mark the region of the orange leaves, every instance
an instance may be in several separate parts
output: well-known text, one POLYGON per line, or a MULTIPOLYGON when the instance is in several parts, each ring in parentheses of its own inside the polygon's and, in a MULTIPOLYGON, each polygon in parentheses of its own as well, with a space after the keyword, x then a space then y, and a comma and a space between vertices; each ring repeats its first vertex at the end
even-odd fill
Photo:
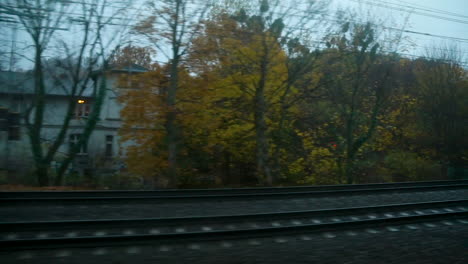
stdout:
POLYGON ((148 47, 140 47, 128 45, 121 49, 117 48, 112 55, 109 60, 109 64, 114 68, 120 69, 124 69, 127 67, 132 67, 133 65, 137 65, 149 69, 153 68, 151 64, 152 61, 151 56, 155 55, 155 51, 148 47))
MULTIPOLYGON (((139 83, 138 88, 121 88, 119 100, 124 106, 121 112, 122 126, 119 132, 123 141, 129 143, 130 146, 126 149, 127 153, 126 161, 130 172, 139 175, 150 177, 162 172, 167 166, 167 154, 161 150, 164 143, 165 134, 164 129, 165 116, 164 114, 167 110, 164 106, 164 96, 167 79, 164 68, 159 67, 154 70, 149 72, 130 76, 134 82, 139 83)), ((121 75, 119 82, 125 82, 129 76, 121 75)))

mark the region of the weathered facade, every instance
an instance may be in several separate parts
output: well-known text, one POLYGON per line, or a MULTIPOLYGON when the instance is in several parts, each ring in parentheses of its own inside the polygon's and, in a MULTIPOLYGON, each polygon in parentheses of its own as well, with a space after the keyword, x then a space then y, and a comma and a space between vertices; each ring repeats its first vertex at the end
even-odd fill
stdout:
MULTIPOLYGON (((126 167, 122 161, 125 155, 125 146, 120 143, 118 132, 121 125, 120 112, 122 106, 117 100, 122 88, 118 88, 119 78, 124 74, 138 74, 147 70, 135 64, 129 67, 96 73, 95 77, 81 97, 77 98, 77 105, 67 133, 66 139, 59 149, 56 158, 52 164, 50 170, 57 169, 61 159, 67 156, 71 145, 77 140, 78 136, 83 130, 86 120, 92 109, 96 84, 102 76, 106 76, 107 89, 99 121, 90 137, 87 145, 83 147, 69 168, 68 173, 73 172, 80 174, 90 173, 103 175, 118 172, 126 167)), ((4 177, 15 178, 23 175, 32 174, 34 166, 31 148, 24 121, 25 114, 34 95, 34 81, 31 73, 23 72, 0 72, 0 171, 4 177), (19 120, 18 126, 14 129, 12 123, 17 116, 19 120)), ((46 106, 41 136, 44 149, 57 136, 62 126, 68 104, 69 97, 66 90, 59 86, 50 78, 46 78, 46 106)))

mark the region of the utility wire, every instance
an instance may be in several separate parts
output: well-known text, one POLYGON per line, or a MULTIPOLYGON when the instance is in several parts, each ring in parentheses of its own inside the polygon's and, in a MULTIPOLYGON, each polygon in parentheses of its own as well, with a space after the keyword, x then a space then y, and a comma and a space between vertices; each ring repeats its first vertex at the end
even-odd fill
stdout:
POLYGON ((459 23, 466 24, 468 24, 468 21, 459 19, 442 16, 413 10, 409 10, 402 7, 393 6, 387 5, 389 4, 384 4, 380 2, 374 2, 362 0, 351 0, 351 1, 359 3, 363 3, 372 6, 380 7, 393 10, 411 13, 427 17, 436 18, 442 20, 459 23))
POLYGON ((405 7, 411 9, 416 9, 424 11, 436 13, 446 15, 468 19, 468 15, 465 15, 453 12, 447 11, 426 6, 414 3, 404 2, 406 1, 396 0, 396 1, 401 3, 403 4, 399 4, 381 0, 373 0, 375 1, 398 6, 405 7))
MULTIPOLYGON (((399 29, 397 28, 387 27, 373 24, 376 26, 382 27, 382 28, 390 30, 403 32, 413 34, 421 35, 425 36, 434 37, 450 40, 456 41, 463 42, 463 43, 468 42, 468 39, 454 37, 437 35, 433 34, 415 31, 405 30, 399 29)), ((104 23, 108 25, 123 26, 128 26, 132 27, 136 25, 136 24, 132 25, 130 24, 108 23, 104 23)), ((118 19, 127 19, 128 21, 128 18, 123 18, 107 16, 100 16, 98 17, 105 18, 103 17, 118 19)), ((347 22, 344 20, 328 19, 328 21, 337 22, 342 22, 340 23, 347 22)), ((305 31, 309 31, 311 29, 303 28, 296 28, 296 29, 305 31)), ((74 15, 82 15, 75 13, 68 12, 65 14, 74 15)), ((350 22, 357 23, 360 23, 352 20, 348 21, 350 22)), ((303 16, 295 15, 296 16, 302 17, 303 16)), ((63 13, 57 12, 59 13, 63 15, 63 13)), ((96 21, 92 21, 96 23, 98 22, 96 21)), ((292 28, 294 27, 290 27, 288 28, 292 28)), ((71 2, 73 1, 68 1, 71 2)), ((56 12, 58 11, 53 11, 56 12)))

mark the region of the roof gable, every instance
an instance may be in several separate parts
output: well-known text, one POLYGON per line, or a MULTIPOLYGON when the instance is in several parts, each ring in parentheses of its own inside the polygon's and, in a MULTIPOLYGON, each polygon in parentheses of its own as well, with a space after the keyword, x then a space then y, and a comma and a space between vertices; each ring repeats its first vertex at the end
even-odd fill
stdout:
POLYGON ((111 67, 110 70, 112 72, 119 72, 136 73, 142 73, 150 71, 146 68, 142 66, 135 64, 131 64, 126 66, 120 67, 111 67))

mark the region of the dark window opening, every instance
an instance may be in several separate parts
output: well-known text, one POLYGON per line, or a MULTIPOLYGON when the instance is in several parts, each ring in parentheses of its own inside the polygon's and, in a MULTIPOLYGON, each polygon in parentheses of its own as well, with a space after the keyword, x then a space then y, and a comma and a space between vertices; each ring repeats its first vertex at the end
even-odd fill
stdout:
MULTIPOLYGON (((82 134, 71 134, 69 140, 69 149, 70 153, 72 152, 74 148, 79 142, 80 138, 82 134)), ((80 146, 80 148, 77 153, 78 154, 86 154, 87 152, 87 145, 85 142, 84 144, 80 146)))
POLYGON ((108 157, 112 157, 113 155, 113 136, 111 135, 106 135, 106 141, 105 156, 108 157))
POLYGON ((20 140, 20 114, 15 112, 11 113, 10 112, 7 116, 8 120, 8 140, 20 140))
POLYGON ((20 140, 20 127, 18 126, 10 126, 8 129, 8 140, 20 140))

